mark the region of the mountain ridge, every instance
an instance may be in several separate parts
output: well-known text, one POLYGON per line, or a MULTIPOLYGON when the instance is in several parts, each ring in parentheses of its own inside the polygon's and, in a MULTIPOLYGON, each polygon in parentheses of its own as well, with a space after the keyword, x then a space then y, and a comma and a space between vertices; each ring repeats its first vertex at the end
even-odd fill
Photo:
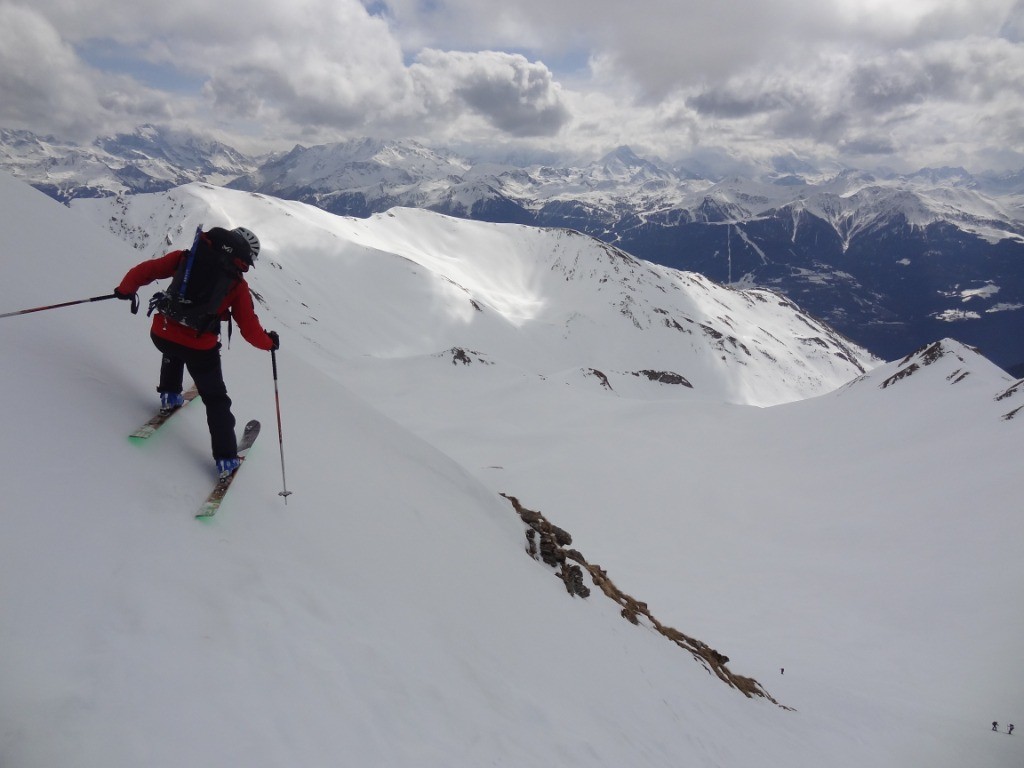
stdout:
POLYGON ((158 191, 196 180, 307 202, 334 213, 365 217, 396 207, 422 208, 474 220, 576 229, 654 263, 703 274, 720 283, 772 287, 879 356, 887 359, 946 335, 980 348, 1006 369, 1024 363, 1024 340, 1017 331, 1024 315, 1024 187, 1021 174, 972 175, 959 168, 936 168, 900 175, 836 168, 818 169, 794 158, 783 158, 749 176, 703 177, 680 164, 641 158, 624 145, 598 159, 560 166, 478 162, 410 141, 364 139, 292 150, 269 158, 247 158, 218 145, 149 126, 132 134, 100 140, 92 150, 43 141, 8 131, 0 135, 3 165, 58 199, 158 191))
MULTIPOLYGON (((288 243, 264 232, 261 257, 274 267, 273 280, 296 280, 289 292, 308 318, 304 328, 294 329, 314 338, 328 318, 339 311, 334 302, 363 307, 358 315, 373 328, 421 328, 417 345, 405 340, 394 346, 393 357, 429 356, 452 347, 478 351, 504 366, 538 376, 557 376, 578 368, 602 370, 616 391, 636 388, 640 371, 663 371, 686 379, 695 396, 768 404, 801 398, 832 389, 879 362, 785 298, 765 289, 726 289, 697 274, 680 272, 647 262, 578 232, 460 220, 423 210, 400 208, 365 219, 339 217, 308 206, 250 193, 194 183, 165 193, 74 201, 72 207, 150 256, 160 255, 203 220, 253 200, 264 226, 334 253, 292 267, 290 276, 278 268, 290 248, 288 243), (421 302, 394 308, 365 302, 375 286, 352 282, 339 297, 321 296, 315 289, 320 270, 333 270, 381 252, 395 254, 376 269, 398 284, 415 285, 421 302), (444 252, 430 251, 416 243, 421 238, 444 244, 444 252), (307 295, 297 290, 299 285, 313 289, 307 295), (500 338, 500 349, 485 347, 500 338)), ((395 342, 381 335, 377 355, 395 342)), ((354 347, 350 354, 367 355, 371 349, 354 347)))

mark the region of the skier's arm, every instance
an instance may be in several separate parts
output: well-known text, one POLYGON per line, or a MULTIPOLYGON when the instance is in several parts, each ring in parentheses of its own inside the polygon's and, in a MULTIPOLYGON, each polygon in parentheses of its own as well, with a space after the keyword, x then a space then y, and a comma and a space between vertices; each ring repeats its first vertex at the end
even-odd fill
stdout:
POLYGON ((143 262, 130 269, 114 292, 123 295, 131 295, 136 293, 141 286, 146 285, 160 279, 169 278, 173 276, 181 257, 186 251, 174 251, 161 257, 143 262))
POLYGON ((261 350, 269 351, 275 347, 275 343, 262 326, 256 314, 247 283, 243 281, 236 287, 231 304, 231 313, 243 337, 251 344, 261 350))

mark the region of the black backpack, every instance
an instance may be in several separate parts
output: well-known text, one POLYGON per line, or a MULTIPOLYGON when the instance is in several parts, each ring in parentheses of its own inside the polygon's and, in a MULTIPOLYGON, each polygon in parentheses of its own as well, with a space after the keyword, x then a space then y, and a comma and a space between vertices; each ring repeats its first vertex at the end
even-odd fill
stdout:
POLYGON ((236 261, 251 263, 249 243, 238 233, 215 226, 205 233, 199 227, 191 250, 181 259, 167 291, 155 294, 150 304, 150 315, 155 309, 162 315, 196 331, 198 335, 205 332, 218 332, 222 318, 219 311, 227 295, 241 279, 241 269, 236 261))

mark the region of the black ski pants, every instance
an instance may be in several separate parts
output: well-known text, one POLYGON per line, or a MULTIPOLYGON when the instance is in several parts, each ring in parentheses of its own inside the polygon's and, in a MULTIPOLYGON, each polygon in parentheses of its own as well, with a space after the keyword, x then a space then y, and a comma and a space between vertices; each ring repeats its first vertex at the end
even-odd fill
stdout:
POLYGON ((161 365, 158 393, 182 393, 184 369, 188 369, 205 406, 214 459, 231 458, 237 456, 237 441, 235 433, 235 419, 231 411, 231 400, 228 396, 222 372, 219 342, 214 348, 207 350, 192 349, 150 334, 154 344, 163 354, 161 365))

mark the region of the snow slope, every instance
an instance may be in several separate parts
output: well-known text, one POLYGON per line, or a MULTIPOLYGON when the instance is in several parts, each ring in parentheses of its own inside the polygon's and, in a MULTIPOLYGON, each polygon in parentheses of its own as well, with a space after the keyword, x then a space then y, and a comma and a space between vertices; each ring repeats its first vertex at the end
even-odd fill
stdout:
POLYGON ((680 386, 699 398, 764 405, 795 400, 833 389, 879 362, 783 298, 766 290, 729 290, 693 273, 680 272, 641 261, 577 232, 465 221, 414 209, 398 209, 366 219, 339 217, 300 203, 195 184, 165 193, 73 202, 73 207, 133 243, 146 255, 159 255, 187 240, 197 223, 226 219, 234 224, 260 222, 264 257, 272 268, 261 273, 260 290, 284 300, 267 304, 280 321, 330 353, 404 359, 433 354, 457 346, 486 354, 505 369, 537 376, 573 376, 580 369, 600 371, 615 389, 631 388, 641 371, 676 373, 689 383, 680 386))
MULTIPOLYGON (((533 330, 543 312, 508 274, 486 290, 486 269, 464 290, 426 270, 482 231, 425 215, 398 226, 423 261, 369 246, 310 225, 322 212, 289 207, 290 229, 268 215, 261 231, 267 254, 251 279, 266 326, 281 330, 280 376, 290 499, 283 505, 269 359, 237 338, 223 357, 237 416, 262 418, 265 430, 219 515, 206 525, 191 518, 212 475, 202 408, 190 406, 144 447, 124 437, 153 409, 157 355, 146 337, 147 322, 113 301, 0 320, 5 410, 0 440, 5 534, 0 541, 0 766, 358 765, 365 766, 889 766, 1020 765, 1019 740, 990 732, 988 722, 1023 720, 1024 697, 1014 675, 1022 636, 1018 447, 1022 389, 988 362, 951 342, 921 357, 877 367, 831 394, 798 400, 799 388, 829 389, 820 361, 792 351, 777 368, 790 404, 752 408, 758 378, 737 386, 696 352, 655 362, 692 365, 693 390, 608 373, 613 390, 563 357, 578 341, 624 369, 657 358, 654 327, 619 332, 592 303, 583 306, 605 326, 591 334, 533 330), (645 624, 633 627, 601 593, 572 599, 548 567, 525 555, 524 527, 500 492, 511 493, 573 534, 575 546, 663 621, 731 656, 730 669, 756 678, 786 708, 738 692, 645 624), (463 323, 500 356, 443 354, 451 329, 463 323), (338 241, 333 269, 322 245, 338 241)), ((0 311, 105 293, 141 255, 91 223, 92 213, 65 209, 6 176, 0 176, 0 311)), ((261 198, 217 194, 198 207, 191 192, 174 215, 186 230, 198 218, 256 225, 261 198)), ((149 226, 151 251, 172 225, 149 226)), ((613 257, 586 267, 614 271, 613 257)), ((806 346, 774 334, 781 348, 806 346)), ((738 326, 739 302, 726 315, 738 326)))

